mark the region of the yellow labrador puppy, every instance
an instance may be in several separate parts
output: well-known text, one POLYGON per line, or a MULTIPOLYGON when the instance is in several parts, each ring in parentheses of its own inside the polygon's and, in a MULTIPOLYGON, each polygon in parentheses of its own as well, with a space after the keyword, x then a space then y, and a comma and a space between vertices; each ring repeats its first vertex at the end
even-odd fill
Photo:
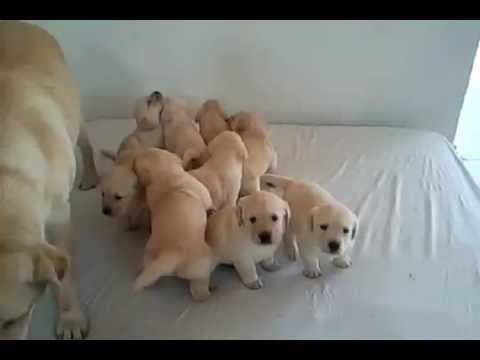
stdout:
POLYGON ((208 156, 207 148, 196 126, 195 121, 190 112, 185 101, 181 98, 167 97, 164 104, 161 119, 164 128, 165 142, 165 146, 167 150, 176 154, 182 159, 182 163, 185 170, 189 170, 200 167, 207 160, 208 156))
POLYGON ((133 110, 133 115, 137 125, 135 130, 123 139, 116 153, 110 150, 105 149, 101 149, 102 155, 110 160, 115 161, 118 154, 125 148, 132 137, 135 137, 144 147, 151 147, 164 148, 165 144, 163 128, 160 118, 163 110, 163 96, 159 91, 154 91, 149 96, 143 97, 137 100, 133 110))
POLYGON ((155 283, 160 277, 173 276, 189 280, 192 297, 196 300, 204 300, 210 296, 209 283, 209 277, 211 269, 211 252, 205 240, 205 233, 207 221, 207 212, 213 205, 207 189, 197 180, 183 169, 181 159, 176 155, 164 150, 154 149, 149 149, 136 157, 134 167, 136 173, 142 185, 146 187, 146 195, 147 203, 151 213, 151 226, 152 232, 146 245, 142 270, 135 282, 135 290, 140 290, 155 283))
POLYGON ((209 191, 212 198, 214 208, 219 209, 226 205, 235 206, 238 197, 242 179, 243 163, 247 159, 248 155, 246 148, 239 135, 231 131, 224 131, 208 144, 208 150, 210 157, 204 165, 198 169, 192 170, 189 173, 202 183, 209 191))
POLYGON ((195 119, 198 124, 200 129, 200 133, 206 144, 209 144, 216 136, 229 129, 226 120, 227 116, 223 107, 221 103, 217 100, 206 100, 200 108, 195 119))
POLYGON ((268 174, 261 176, 261 187, 280 196, 288 202, 292 212, 291 225, 286 237, 286 246, 287 254, 291 260, 296 260, 297 246, 304 265, 304 276, 314 278, 321 276, 321 270, 319 264, 319 256, 321 252, 329 254, 333 257, 333 264, 340 268, 347 268, 352 264, 348 251, 353 245, 359 222, 357 216, 347 207, 335 199, 326 190, 315 184, 295 180, 287 177, 268 174))
POLYGON ((67 65, 61 48, 55 39, 39 27, 24 22, 0 21, 0 338, 26 338, 32 309, 50 284, 55 294, 58 313, 56 331, 58 337, 64 339, 82 339, 87 334, 88 324, 77 297, 71 268, 72 234, 69 196, 73 186, 76 170, 74 148, 77 143, 82 153, 84 173, 80 188, 84 190, 95 187, 99 180, 96 172, 91 145, 83 123, 80 108, 80 97, 73 77, 67 65))
POLYGON ((260 190, 259 177, 267 172, 275 172, 277 165, 277 154, 272 144, 268 138, 266 123, 259 115, 245 112, 241 112, 226 120, 232 130, 236 132, 240 135, 246 146, 249 156, 244 165, 244 170, 240 195, 243 196, 260 190))
POLYGON ((276 271, 279 267, 274 255, 281 242, 284 235, 288 228, 290 213, 288 204, 273 193, 259 191, 240 199, 237 206, 227 206, 213 214, 209 219, 207 227, 207 242, 213 250, 213 265, 222 264, 233 264, 243 283, 248 289, 258 289, 263 286, 262 281, 257 275, 256 264, 260 262, 263 268, 268 271, 276 271))
MULTIPOLYGON (((148 229, 149 227, 149 212, 146 205, 144 189, 140 185, 133 169, 135 156, 146 149, 144 145, 138 137, 134 135, 129 135, 120 145, 117 155, 112 159, 114 162, 111 170, 107 175, 103 176, 101 181, 102 211, 104 215, 117 218, 126 223, 127 230, 132 231, 137 229, 142 225, 148 229)), ((111 158, 111 156, 106 157, 111 158)))
POLYGON ((138 99, 134 106, 133 113, 137 126, 137 130, 142 130, 148 132, 157 128, 161 128, 160 119, 163 108, 164 102, 163 103, 164 98, 162 94, 158 91, 153 91, 150 95, 138 99))

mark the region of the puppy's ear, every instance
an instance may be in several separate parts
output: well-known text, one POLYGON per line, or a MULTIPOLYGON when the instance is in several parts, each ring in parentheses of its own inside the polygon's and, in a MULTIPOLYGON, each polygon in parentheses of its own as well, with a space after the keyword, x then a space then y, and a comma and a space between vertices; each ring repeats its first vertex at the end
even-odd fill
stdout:
POLYGON ((291 216, 290 208, 287 202, 283 202, 285 203, 284 215, 285 233, 288 231, 290 222, 291 216))
POLYGON ((234 121, 234 117, 236 116, 233 115, 229 117, 227 117, 226 116, 225 121, 227 125, 227 126, 230 130, 234 131, 233 125, 234 121))
POLYGON ((247 160, 248 158, 248 151, 245 145, 243 145, 241 151, 241 157, 243 161, 247 160))
POLYGON ((33 282, 38 283, 48 283, 55 286, 59 286, 69 268, 69 260, 68 256, 57 248, 49 244, 43 244, 35 248, 32 254, 33 266, 33 282))
POLYGON ((351 238, 353 240, 355 238, 358 228, 359 221, 357 220, 355 223, 354 228, 353 226, 351 238))
POLYGON ((241 226, 245 225, 244 224, 243 215, 243 208, 239 205, 237 205, 236 213, 238 221, 238 225, 241 226))
POLYGON ((138 178, 141 186, 146 186, 150 183, 151 175, 148 162, 143 155, 137 155, 133 160, 133 165, 132 167, 134 172, 138 178))
POLYGON ((309 213, 309 223, 310 231, 313 232, 314 232, 315 228, 315 217, 316 213, 322 208, 320 206, 316 206, 312 208, 309 213))
POLYGON ((102 155, 103 156, 113 162, 117 161, 116 160, 116 155, 113 151, 105 149, 101 149, 100 151, 102 155))

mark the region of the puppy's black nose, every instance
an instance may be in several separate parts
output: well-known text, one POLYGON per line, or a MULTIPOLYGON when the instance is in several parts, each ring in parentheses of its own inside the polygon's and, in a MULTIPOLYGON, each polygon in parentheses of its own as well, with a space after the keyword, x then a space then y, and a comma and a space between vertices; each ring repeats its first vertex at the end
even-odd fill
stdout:
POLYGON ((103 214, 106 214, 104 215, 110 216, 112 214, 112 210, 109 208, 104 207, 103 210, 103 214))
POLYGON ((271 233, 266 231, 263 232, 258 235, 258 236, 260 240, 260 243, 266 245, 271 244, 271 233))
POLYGON ((334 253, 338 251, 340 247, 339 243, 336 241, 330 241, 328 244, 328 246, 331 252, 334 253))

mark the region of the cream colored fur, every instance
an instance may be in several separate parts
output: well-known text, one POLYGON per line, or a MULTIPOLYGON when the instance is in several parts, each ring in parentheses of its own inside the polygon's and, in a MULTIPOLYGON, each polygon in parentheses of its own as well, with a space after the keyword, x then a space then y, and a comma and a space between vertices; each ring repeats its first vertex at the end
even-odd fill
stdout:
POLYGON ((196 117, 196 121, 199 125, 200 133, 206 144, 209 144, 216 136, 229 129, 226 120, 227 116, 223 107, 221 103, 217 100, 206 100, 200 108, 198 112, 196 117))
POLYGON ((127 230, 132 231, 138 229, 141 225, 148 230, 150 225, 149 218, 149 213, 145 199, 145 192, 138 182, 137 177, 133 169, 134 160, 136 155, 147 148, 134 133, 126 137, 119 148, 117 155, 115 155, 114 162, 111 171, 106 175, 102 177, 101 185, 102 205, 102 210, 103 214, 117 218, 126 225, 127 230))
POLYGON ((161 118, 164 127, 165 137, 165 146, 167 150, 176 154, 181 158, 184 169, 189 170, 200 167, 208 159, 208 153, 206 145, 201 136, 195 123, 194 116, 193 118, 185 101, 182 98, 166 97, 161 118))
POLYGON ((354 213, 325 190, 316 184, 304 182, 281 176, 268 174, 261 177, 261 188, 279 195, 289 203, 292 214, 291 225, 286 238, 286 250, 290 259, 295 260, 297 256, 297 246, 304 265, 304 275, 311 278, 315 278, 321 275, 319 260, 320 253, 326 253, 332 256, 334 265, 341 268, 345 268, 351 266, 351 260, 348 252, 352 248, 358 228, 359 220, 354 213))
POLYGON ((281 243, 288 228, 290 213, 288 204, 276 195, 271 193, 260 191, 244 197, 240 199, 237 206, 228 205, 211 216, 208 221, 207 232, 207 242, 212 249, 214 256, 214 265, 221 264, 233 264, 242 281, 247 288, 258 289, 263 286, 262 281, 257 275, 256 264, 260 262, 265 270, 272 271, 277 270, 279 266, 275 259, 275 252, 281 243))
POLYGON ((224 131, 208 144, 208 150, 210 157, 204 165, 198 169, 192 170, 189 173, 202 183, 209 190, 213 203, 214 209, 219 209, 226 205, 235 206, 240 190, 242 177, 243 165, 248 156, 246 148, 239 135, 231 131, 224 131))
POLYGON ((155 283, 159 278, 167 276, 175 276, 189 281, 192 297, 196 300, 204 300, 210 296, 209 283, 209 277, 211 269, 211 252, 205 241, 205 233, 207 221, 207 212, 213 205, 207 189, 195 178, 184 171, 180 158, 174 154, 163 150, 155 149, 149 149, 136 157, 134 169, 142 185, 146 187, 147 204, 151 213, 151 224, 152 232, 145 249, 142 271, 135 281, 135 290, 140 290, 155 283))
POLYGON ((88 323, 77 298, 72 271, 72 232, 69 197, 74 184, 76 169, 74 149, 78 143, 82 154, 84 172, 80 187, 85 190, 96 186, 98 182, 91 145, 84 127, 80 110, 80 97, 73 77, 65 61, 63 53, 55 39, 39 27, 21 22, 1 21, 0 26, 0 295, 0 338, 23 338, 27 335, 30 316, 48 284, 53 288, 57 304, 57 337, 65 339, 79 339, 85 337, 88 330, 88 323))
POLYGON ((248 158, 244 165, 244 170, 240 195, 246 195, 260 190, 259 177, 267 172, 272 172, 276 171, 277 163, 277 155, 273 146, 268 137, 267 128, 267 123, 260 115, 246 112, 241 112, 226 120, 229 127, 240 135, 245 144, 249 154, 248 158))

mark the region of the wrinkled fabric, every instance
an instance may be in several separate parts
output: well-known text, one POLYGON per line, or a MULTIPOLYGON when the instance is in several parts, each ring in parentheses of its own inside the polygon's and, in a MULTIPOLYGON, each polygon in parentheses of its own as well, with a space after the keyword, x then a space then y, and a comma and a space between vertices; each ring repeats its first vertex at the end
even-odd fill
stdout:
MULTIPOLYGON (((88 311, 91 324, 90 339, 395 339, 480 339, 480 191, 447 140, 441 135, 415 130, 375 127, 311 127, 276 125, 271 127, 271 137, 279 155, 278 173, 293 177, 316 181, 360 215, 360 225, 352 256, 353 266, 345 271, 335 268, 326 257, 321 259, 323 277, 313 280, 303 277, 301 264, 287 262, 281 251, 278 255, 283 268, 274 273, 266 273, 259 267, 258 271, 264 282, 264 289, 254 291, 244 288, 232 268, 219 267, 213 277, 219 287, 205 303, 195 303, 190 296, 186 282, 172 278, 160 280, 155 286, 137 294, 133 294, 133 281, 140 265, 145 237, 142 233, 127 233, 113 220, 101 214, 99 190, 85 192, 73 191, 72 200, 77 256, 75 261, 81 302, 88 311)), ((102 147, 115 149, 122 137, 133 128, 133 122, 125 120, 101 120, 88 124, 96 152, 102 147)), ((36 310, 30 337, 36 339, 53 338, 53 306, 48 298, 36 310)), ((99 168, 109 161, 98 159, 99 168)))

